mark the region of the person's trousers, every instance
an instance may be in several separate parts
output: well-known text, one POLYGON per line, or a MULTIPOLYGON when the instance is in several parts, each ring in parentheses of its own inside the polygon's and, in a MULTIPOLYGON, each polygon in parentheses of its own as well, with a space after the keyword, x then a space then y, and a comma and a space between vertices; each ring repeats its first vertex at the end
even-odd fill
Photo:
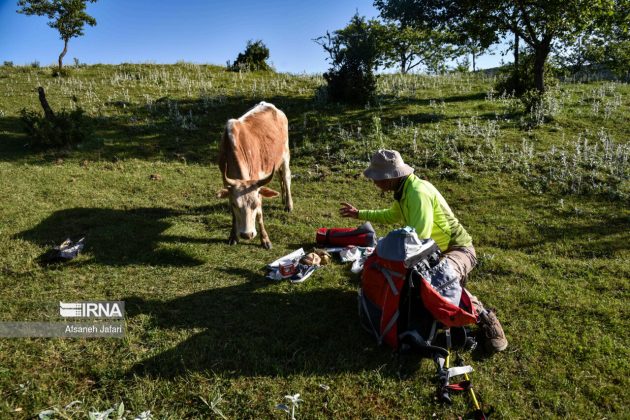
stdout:
MULTIPOLYGON (((462 287, 464 288, 469 274, 477 264, 476 252, 472 245, 468 247, 454 247, 450 248, 444 253, 444 257, 448 260, 450 264, 459 276, 459 280, 462 287)), ((466 290, 464 291, 468 294, 473 305, 478 314, 484 309, 482 304, 476 297, 466 290)))

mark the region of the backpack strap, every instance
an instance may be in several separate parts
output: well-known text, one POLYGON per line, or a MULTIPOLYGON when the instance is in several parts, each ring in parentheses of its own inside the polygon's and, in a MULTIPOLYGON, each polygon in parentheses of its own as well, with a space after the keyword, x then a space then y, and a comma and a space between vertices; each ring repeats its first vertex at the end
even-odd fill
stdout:
MULTIPOLYGON (((398 296, 400 293, 394 282, 393 277, 405 278, 405 274, 387 268, 375 262, 372 267, 381 272, 387 281, 390 288, 394 296, 398 296)), ((378 340, 379 344, 382 344, 383 339, 396 324, 398 320, 400 313, 398 308, 383 330, 378 340)))
POLYGON ((350 237, 365 234, 373 234, 374 232, 375 231, 363 228, 359 228, 349 231, 334 231, 333 233, 332 229, 328 229, 326 233, 327 240, 331 236, 335 238, 350 237))
POLYGON ((399 315, 399 310, 396 310, 392 317, 381 333, 380 333, 379 329, 375 326, 367 306, 366 299, 360 290, 359 296, 359 300, 365 316, 368 320, 369 324, 373 334, 377 339, 378 346, 382 344, 384 338, 397 322, 399 315))
POLYGON ((382 343, 383 339, 396 323, 398 319, 399 315, 399 310, 397 310, 392 317, 384 329, 378 340, 379 345, 382 343))
POLYGON ((396 286, 392 278, 393 276, 401 278, 405 278, 405 275, 393 270, 388 269, 377 263, 373 263, 373 267, 380 271, 384 276, 388 282, 393 294, 396 296, 400 293, 396 286))
POLYGON ((403 341, 409 345, 417 352, 418 352, 425 357, 429 357, 437 354, 443 357, 448 357, 448 351, 444 348, 437 346, 432 345, 428 342, 415 330, 408 330, 399 335, 399 340, 403 341))
POLYGON ((446 387, 448 391, 461 392, 467 391, 471 389, 471 381, 467 380, 465 380, 455 384, 450 384, 446 386, 446 387))
MULTIPOLYGON (((375 326, 374 324, 368 308, 367 305, 365 296, 363 294, 361 288, 359 291, 359 298, 360 304, 363 310, 363 312, 369 323, 369 325, 372 331, 371 331, 375 337, 380 337, 379 331, 378 330, 375 326)), ((380 338, 378 338, 379 342, 380 345, 380 338)))
POLYGON ((436 337, 437 327, 437 321, 435 320, 433 320, 431 330, 428 337, 427 342, 427 343, 431 344, 431 343, 434 339, 436 337))
POLYGON ((467 365, 465 366, 459 366, 448 368, 449 379, 451 377, 467 374, 473 372, 473 368, 471 366, 467 365))

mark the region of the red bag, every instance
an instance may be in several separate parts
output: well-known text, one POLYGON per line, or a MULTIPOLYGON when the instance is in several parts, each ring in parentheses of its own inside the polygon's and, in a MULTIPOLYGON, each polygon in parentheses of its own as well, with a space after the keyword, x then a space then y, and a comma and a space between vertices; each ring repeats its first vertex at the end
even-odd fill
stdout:
POLYGON ((317 230, 316 237, 316 241, 319 246, 349 246, 351 245, 367 247, 374 247, 376 244, 376 234, 369 221, 367 222, 357 228, 321 228, 317 230))

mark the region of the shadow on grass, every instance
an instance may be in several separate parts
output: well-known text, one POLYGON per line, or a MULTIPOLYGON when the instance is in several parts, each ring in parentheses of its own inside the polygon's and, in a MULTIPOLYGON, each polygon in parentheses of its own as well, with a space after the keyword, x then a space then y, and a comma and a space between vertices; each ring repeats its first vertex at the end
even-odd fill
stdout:
MULTIPOLYGON (((92 138, 73 150, 39 150, 24 146, 29 140, 23 133, 22 123, 18 117, 0 117, 0 160, 38 162, 65 157, 77 157, 90 160, 157 159, 168 161, 186 161, 212 165, 217 160, 217 146, 228 119, 239 117, 261 101, 271 102, 286 113, 290 126, 290 145, 301 146, 305 137, 322 130, 318 122, 308 129, 304 128, 305 114, 315 113, 324 126, 336 125, 341 121, 346 126, 348 120, 370 119, 373 112, 367 110, 333 104, 321 104, 311 97, 275 96, 259 97, 231 96, 208 97, 201 99, 160 98, 151 105, 117 101, 105 103, 107 116, 86 116, 88 125, 93 128, 92 138)), ((33 104, 37 103, 35 94, 33 104)))
MULTIPOLYGON (((503 112, 499 114, 500 120, 505 121, 512 120, 517 122, 520 117, 524 117, 528 115, 525 111, 516 111, 514 112, 503 112)), ((488 112, 490 113, 485 113, 478 115, 478 119, 485 121, 490 121, 497 120, 497 113, 488 112)))
POLYGON ((27 136, 23 134, 22 122, 18 117, 14 117, 0 117, 0 161, 12 161, 30 152, 28 148, 24 145, 28 142, 27 136))
MULTIPOLYGON (((254 98, 239 96, 195 99, 160 98, 151 106, 118 101, 105 103, 107 111, 111 115, 106 117, 86 116, 86 123, 93 128, 93 137, 79 147, 69 151, 49 150, 37 150, 25 146, 29 139, 23 134, 22 122, 16 117, 0 117, 0 161, 37 161, 55 159, 60 156, 78 156, 83 159, 101 160, 138 159, 184 160, 208 164, 216 161, 216 147, 228 119, 237 118, 259 102, 263 100, 273 103, 286 112, 288 116, 295 116, 314 107, 313 99, 282 96, 254 98)), ((34 105, 38 99, 35 94, 32 101, 34 105)))
POLYGON ((444 98, 443 97, 443 101, 447 103, 463 102, 472 101, 480 101, 485 100, 487 94, 484 92, 479 92, 477 93, 473 93, 466 95, 456 95, 444 98))
POLYGON ((391 357, 389 352, 377 349, 368 335, 360 328, 356 313, 357 293, 332 289, 302 291, 297 284, 288 292, 272 292, 263 288, 268 282, 261 280, 259 274, 236 268, 232 274, 250 279, 248 283, 217 289, 207 290, 167 301, 148 300, 135 296, 125 298, 127 315, 132 318, 142 314, 150 314, 156 330, 202 329, 174 347, 138 363, 130 369, 129 375, 172 378, 193 371, 208 371, 234 376, 283 376, 294 373, 323 374, 374 369, 386 363, 391 357))
POLYGON ((485 100, 487 94, 483 92, 478 92, 465 95, 457 95, 446 97, 425 98, 421 99, 413 97, 404 97, 406 96, 399 97, 391 95, 385 95, 381 96, 382 100, 387 101, 398 102, 402 101, 406 104, 413 104, 423 106, 430 106, 432 102, 437 103, 443 102, 447 103, 451 103, 473 101, 478 101, 485 100))
MULTIPOLYGON (((465 102, 472 101, 481 101, 485 100, 486 94, 482 92, 465 95, 458 95, 441 98, 440 97, 423 99, 411 98, 400 98, 389 95, 385 95, 381 97, 386 104, 384 107, 387 112, 379 113, 372 113, 368 115, 379 115, 384 126, 400 124, 403 125, 408 124, 418 125, 438 123, 447 119, 456 119, 460 116, 444 116, 443 110, 430 108, 427 112, 415 112, 409 113, 409 105, 428 107, 432 106, 433 104, 465 102)), ((367 118, 368 126, 370 122, 369 118, 367 118)))
MULTIPOLYGON (((41 246, 50 247, 57 245, 67 237, 76 240, 82 237, 86 238, 84 252, 92 255, 95 263, 116 266, 130 264, 142 264, 162 266, 193 266, 203 264, 203 261, 188 255, 180 249, 161 249, 159 245, 165 243, 198 242, 219 242, 214 239, 205 240, 161 234, 173 224, 168 219, 184 213, 164 208, 137 208, 126 210, 95 208, 72 208, 55 212, 33 228, 15 235, 16 238, 30 241, 41 246)), ((210 206, 203 209, 209 210, 210 206)))
POLYGON ((630 250, 630 244, 620 234, 627 231, 630 224, 630 216, 618 215, 614 216, 597 221, 589 220, 583 220, 572 222, 567 221, 558 226, 543 225, 539 227, 539 240, 517 244, 512 248, 533 252, 543 243, 558 243, 564 241, 571 246, 561 254, 579 258, 608 258, 624 251, 630 250))
MULTIPOLYGON (((119 101, 104 103, 106 116, 86 116, 87 122, 93 129, 93 137, 79 147, 68 151, 49 150, 45 151, 24 147, 29 140, 23 133, 22 124, 19 118, 13 116, 0 118, 0 160, 35 162, 54 160, 60 157, 72 157, 91 160, 105 160, 136 159, 197 162, 203 164, 213 164, 217 157, 217 145, 228 119, 238 117, 262 100, 273 103, 287 114, 290 126, 290 144, 295 149, 313 140, 320 144, 321 134, 338 126, 351 130, 359 126, 370 126, 374 115, 381 116, 384 124, 395 123, 402 115, 407 123, 420 124, 440 122, 444 117, 433 112, 407 114, 405 110, 410 103, 429 106, 431 99, 418 99, 404 100, 402 104, 399 98, 393 98, 391 103, 386 106, 386 112, 336 104, 323 104, 312 97, 274 96, 262 97, 222 96, 188 99, 162 97, 150 105, 119 101)), ((483 99, 484 93, 443 98, 444 103, 483 99)), ((32 105, 37 104, 37 97, 33 94, 32 105)), ((295 156, 299 158, 300 150, 294 150, 295 156)))
MULTIPOLYGON (((432 112, 416 112, 411 114, 400 114, 394 117, 383 117, 382 122, 387 126, 400 123, 404 121, 404 124, 411 124, 415 125, 437 123, 445 120, 447 118, 443 115, 438 113, 432 112)), ((405 108, 400 107, 401 112, 405 112, 405 108)))

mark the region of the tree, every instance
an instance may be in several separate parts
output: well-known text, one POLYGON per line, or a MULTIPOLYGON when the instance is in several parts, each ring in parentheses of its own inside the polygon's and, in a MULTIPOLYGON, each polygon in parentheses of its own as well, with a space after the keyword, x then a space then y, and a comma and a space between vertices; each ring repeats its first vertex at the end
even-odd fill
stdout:
POLYGON ((376 0, 374 4, 380 12, 381 17, 387 21, 396 23, 400 34, 393 33, 388 37, 393 43, 407 47, 406 51, 411 55, 414 51, 419 64, 437 63, 466 54, 472 54, 473 70, 476 70, 476 58, 498 40, 494 32, 479 32, 468 27, 469 21, 451 14, 447 16, 444 7, 445 2, 441 0, 376 0))
POLYGON ((328 72, 323 74, 328 84, 328 95, 334 101, 364 104, 373 98, 376 88, 376 77, 373 72, 383 63, 382 55, 383 25, 375 20, 366 21, 365 17, 355 14, 348 25, 344 28, 313 40, 323 47, 328 54, 331 67, 328 72))
POLYGON ((574 72, 578 72, 587 66, 599 65, 615 73, 620 77, 630 77, 630 1, 616 1, 614 14, 606 17, 605 23, 591 28, 578 38, 577 42, 569 45, 563 44, 555 52, 563 66, 568 68, 574 72))
POLYGON ((266 61, 270 56, 270 51, 261 40, 254 41, 248 40, 245 51, 239 54, 231 67, 235 71, 269 71, 271 68, 266 61))
POLYGON ((541 93, 545 92, 544 72, 545 64, 553 47, 553 43, 572 42, 588 28, 595 26, 603 16, 613 11, 613 0, 594 1, 590 0, 539 0, 527 2, 523 0, 495 0, 483 3, 481 10, 490 20, 488 27, 493 27, 503 33, 511 32, 519 37, 532 49, 534 56, 533 70, 535 88, 541 93))
POLYGON ((96 26, 96 20, 85 12, 87 2, 93 3, 97 0, 19 0, 18 3, 19 8, 17 12, 27 15, 33 15, 46 16, 51 20, 47 23, 50 27, 58 30, 60 37, 64 42, 64 48, 58 59, 58 66, 60 72, 63 65, 63 59, 67 51, 68 41, 72 38, 84 35, 83 28, 86 23, 91 26, 96 26))
POLYGON ((484 53, 488 53, 488 55, 493 55, 493 51, 488 48, 483 46, 480 42, 470 39, 471 40, 464 41, 462 47, 462 52, 466 54, 470 54, 472 58, 472 66, 473 72, 477 72, 477 65, 476 67, 477 58, 484 53))
POLYGON ((521 39, 530 47, 534 54, 534 63, 533 67, 535 86, 540 93, 545 92, 544 75, 544 66, 555 43, 572 42, 588 28, 607 25, 609 15, 615 15, 615 6, 617 2, 628 2, 626 0, 446 0, 375 0, 375 6, 384 8, 388 13, 397 14, 415 25, 423 26, 430 25, 446 27, 455 26, 475 39, 489 39, 492 35, 499 36, 516 35, 515 44, 521 39))
POLYGON ((381 44, 383 48, 383 66, 388 67, 399 67, 401 73, 405 74, 421 65, 431 69, 438 69, 447 59, 456 55, 456 48, 451 44, 452 40, 447 33, 430 29, 419 29, 409 26, 405 26, 400 22, 391 22, 383 27, 383 38, 381 44))

